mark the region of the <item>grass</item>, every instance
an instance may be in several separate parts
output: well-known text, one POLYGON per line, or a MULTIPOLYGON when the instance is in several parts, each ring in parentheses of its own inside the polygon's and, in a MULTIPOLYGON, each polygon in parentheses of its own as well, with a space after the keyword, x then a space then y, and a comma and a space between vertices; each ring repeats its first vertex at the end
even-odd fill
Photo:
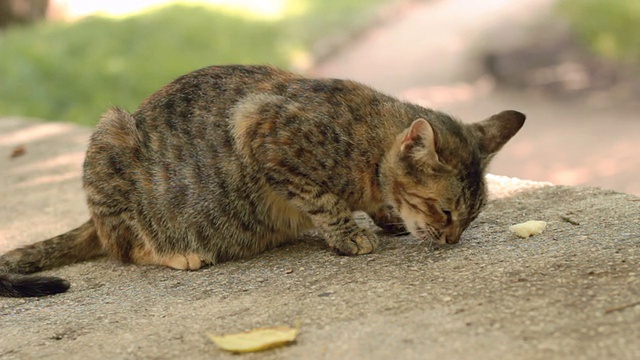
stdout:
POLYGON ((352 31, 364 25, 372 16, 378 5, 389 0, 289 0, 289 10, 281 19, 265 19, 210 7, 174 5, 123 18, 90 17, 74 23, 46 23, 26 28, 13 28, 0 35, 0 114, 34 117, 53 120, 65 120, 92 126, 109 106, 117 105, 132 111, 147 96, 174 78, 192 70, 213 64, 252 63, 270 64, 290 69, 299 55, 307 52, 318 39, 343 31, 352 31))
POLYGON ((561 0, 558 5, 560 11, 570 22, 573 28, 592 50, 603 56, 619 60, 631 61, 636 63, 640 63, 640 38, 638 34, 640 30, 640 1, 636 0, 561 0))

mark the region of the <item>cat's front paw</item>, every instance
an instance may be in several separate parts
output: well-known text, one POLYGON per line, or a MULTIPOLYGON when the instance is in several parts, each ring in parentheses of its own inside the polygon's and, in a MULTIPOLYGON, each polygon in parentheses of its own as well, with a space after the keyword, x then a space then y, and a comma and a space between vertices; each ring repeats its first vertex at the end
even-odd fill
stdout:
POLYGON ((332 247, 338 254, 343 255, 351 256, 371 253, 378 247, 378 239, 376 235, 370 231, 365 229, 359 229, 359 231, 350 238, 343 238, 336 242, 332 247))

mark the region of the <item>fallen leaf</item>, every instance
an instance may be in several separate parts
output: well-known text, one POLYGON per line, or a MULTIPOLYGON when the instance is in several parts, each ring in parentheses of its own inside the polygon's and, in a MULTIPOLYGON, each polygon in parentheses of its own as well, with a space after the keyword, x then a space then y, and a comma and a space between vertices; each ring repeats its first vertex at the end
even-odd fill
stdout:
POLYGON ((530 236, 540 234, 545 230, 547 223, 543 221, 536 221, 533 220, 514 225, 509 227, 509 230, 516 234, 518 236, 522 238, 526 238, 530 236))
POLYGON ((20 145, 16 147, 15 147, 12 152, 10 156, 10 158, 16 158, 25 154, 26 152, 26 148, 24 145, 20 145))
POLYGON ((299 331, 300 324, 299 321, 295 329, 287 326, 281 326, 260 328, 240 333, 222 335, 218 336, 211 334, 207 334, 210 339, 219 347, 224 350, 237 353, 248 352, 256 352, 280 346, 293 342, 296 338, 299 331))

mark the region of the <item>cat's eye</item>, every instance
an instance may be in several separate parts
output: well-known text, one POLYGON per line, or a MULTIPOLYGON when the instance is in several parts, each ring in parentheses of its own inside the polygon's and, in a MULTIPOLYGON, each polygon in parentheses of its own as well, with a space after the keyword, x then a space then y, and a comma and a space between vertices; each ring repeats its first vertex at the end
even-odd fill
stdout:
POLYGON ((450 210, 446 209, 442 209, 443 214, 445 215, 447 220, 446 223, 448 225, 452 223, 452 214, 450 210))

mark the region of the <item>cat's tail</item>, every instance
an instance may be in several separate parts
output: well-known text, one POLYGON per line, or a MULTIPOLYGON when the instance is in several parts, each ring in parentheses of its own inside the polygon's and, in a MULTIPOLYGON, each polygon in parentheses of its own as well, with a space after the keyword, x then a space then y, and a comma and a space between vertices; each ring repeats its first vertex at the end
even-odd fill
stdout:
POLYGON ((66 280, 54 277, 32 276, 25 275, 37 272, 79 262, 105 255, 92 219, 79 227, 61 235, 24 247, 13 250, 0 257, 0 297, 30 297, 51 295, 66 291, 70 285, 66 280))

